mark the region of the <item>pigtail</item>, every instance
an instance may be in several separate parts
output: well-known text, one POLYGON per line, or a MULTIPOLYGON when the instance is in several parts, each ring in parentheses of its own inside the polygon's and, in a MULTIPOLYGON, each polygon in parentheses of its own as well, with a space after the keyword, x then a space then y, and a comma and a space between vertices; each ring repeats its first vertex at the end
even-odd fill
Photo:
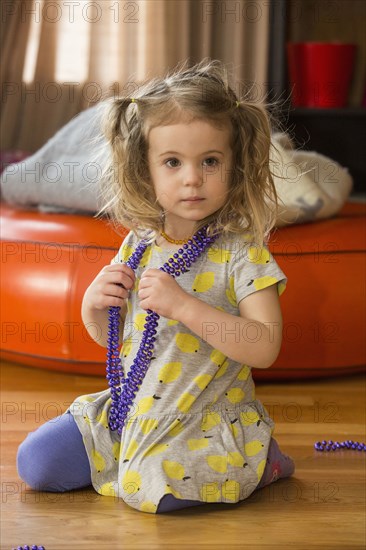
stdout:
POLYGON ((131 229, 141 236, 148 229, 153 229, 155 224, 150 221, 160 218, 160 209, 156 202, 154 191, 149 179, 147 163, 147 145, 142 120, 139 114, 139 110, 143 105, 143 101, 139 98, 128 98, 124 97, 113 100, 107 110, 103 125, 103 131, 109 146, 109 158, 107 170, 103 176, 101 188, 104 206, 100 212, 108 215, 117 228, 121 226, 131 229))
POLYGON ((113 147, 116 138, 122 138, 122 139, 126 137, 127 123, 126 113, 130 106, 131 102, 129 98, 119 98, 113 101, 112 101, 105 117, 103 130, 107 140, 113 147))
POLYGON ((103 206, 98 215, 106 215, 116 222, 118 206, 122 197, 122 188, 118 183, 122 175, 121 170, 124 163, 125 156, 125 138, 127 129, 126 118, 126 112, 131 102, 126 98, 120 98, 116 100, 107 100, 107 106, 102 125, 102 129, 108 145, 108 159, 106 163, 106 167, 103 173, 101 183, 101 193, 103 206))
POLYGON ((244 101, 235 101, 232 110, 232 123, 234 131, 233 139, 235 156, 233 160, 234 168, 231 181, 232 189, 230 203, 220 216, 226 223, 222 222, 226 230, 234 232, 249 232, 254 240, 261 246, 275 223, 277 204, 277 197, 273 177, 270 171, 269 159, 271 139, 271 130, 269 118, 264 106, 244 101), (229 216, 229 207, 232 211, 229 216))
POLYGON ((243 110, 239 105, 239 111, 243 124, 244 141, 243 146, 244 178, 244 192, 246 201, 252 214, 253 230, 260 242, 266 238, 274 224, 276 218, 277 202, 277 196, 274 182, 270 167, 271 128, 270 121, 264 106, 257 104, 252 104, 248 103, 243 110))

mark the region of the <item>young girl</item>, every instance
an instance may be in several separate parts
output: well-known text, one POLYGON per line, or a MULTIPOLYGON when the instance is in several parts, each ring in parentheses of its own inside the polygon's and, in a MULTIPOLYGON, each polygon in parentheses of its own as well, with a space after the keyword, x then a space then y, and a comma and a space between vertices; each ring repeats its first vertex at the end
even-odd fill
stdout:
POLYGON ((253 491, 295 471, 292 459, 282 454, 272 436, 273 424, 262 404, 256 399, 251 368, 268 368, 278 356, 281 343, 282 322, 278 296, 285 287, 286 278, 263 243, 273 224, 276 195, 269 167, 270 126, 264 107, 238 99, 228 82, 224 67, 218 62, 202 62, 191 69, 180 69, 165 79, 151 81, 139 89, 135 97, 112 100, 106 119, 106 133, 112 152, 107 180, 107 207, 117 222, 131 229, 114 261, 100 272, 85 293, 82 308, 83 321, 99 344, 108 347, 108 380, 111 388, 96 394, 79 397, 67 413, 33 431, 18 449, 18 474, 33 488, 50 491, 63 491, 92 485, 99 494, 120 497, 129 505, 144 512, 158 513, 205 503, 233 503, 246 499, 253 491), (117 342, 122 343, 122 365, 118 363, 117 342))

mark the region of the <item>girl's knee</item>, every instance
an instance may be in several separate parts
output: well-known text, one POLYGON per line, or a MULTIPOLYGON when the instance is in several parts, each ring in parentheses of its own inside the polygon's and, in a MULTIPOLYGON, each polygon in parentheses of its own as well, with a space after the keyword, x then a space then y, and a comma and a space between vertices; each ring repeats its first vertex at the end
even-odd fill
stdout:
POLYGON ((44 424, 35 431, 30 433, 19 447, 17 457, 17 466, 19 475, 32 489, 43 491, 62 492, 91 485, 91 476, 88 458, 83 442, 82 437, 72 416, 67 414, 56 418, 44 424))
POLYGON ((18 473, 21 479, 34 490, 48 490, 46 487, 49 482, 47 478, 47 468, 45 463, 44 450, 36 445, 34 439, 34 432, 31 432, 19 446, 17 454, 17 467, 18 473))

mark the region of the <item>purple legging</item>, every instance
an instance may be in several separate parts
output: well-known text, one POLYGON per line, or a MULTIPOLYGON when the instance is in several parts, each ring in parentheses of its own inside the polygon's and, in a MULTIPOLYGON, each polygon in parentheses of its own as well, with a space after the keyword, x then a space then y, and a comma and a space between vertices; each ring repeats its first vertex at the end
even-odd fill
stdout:
MULTIPOLYGON (((19 447, 17 458, 17 465, 19 476, 32 488, 40 491, 63 492, 90 486, 91 482, 91 473, 88 457, 83 442, 81 434, 72 415, 64 414, 49 421, 35 431, 30 433, 19 447)), ((294 465, 291 458, 281 453, 276 441, 272 437, 265 470, 257 489, 266 485, 278 478, 290 476, 294 470, 294 465)), ((167 512, 206 503, 200 501, 176 499, 173 495, 168 494, 161 499, 156 513, 167 512)))

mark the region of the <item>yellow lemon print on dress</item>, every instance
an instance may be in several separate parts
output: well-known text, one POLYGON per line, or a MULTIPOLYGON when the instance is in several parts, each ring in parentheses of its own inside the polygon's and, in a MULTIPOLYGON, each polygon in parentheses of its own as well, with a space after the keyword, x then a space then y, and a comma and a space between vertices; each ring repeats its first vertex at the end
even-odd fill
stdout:
POLYGON ((103 457, 99 452, 94 449, 92 449, 91 454, 92 461, 95 468, 98 473, 101 473, 105 468, 105 461, 103 457))
POLYGON ((113 482, 107 482, 100 487, 98 492, 102 495, 104 496, 115 497, 116 495, 116 491, 113 482))
POLYGON ((192 290, 195 292, 200 292, 198 293, 206 292, 212 288, 214 284, 215 280, 215 273, 213 272, 204 272, 204 273, 196 275, 196 276, 192 285, 192 290))
POLYGON ((235 277, 231 276, 229 278, 229 289, 226 289, 226 296, 231 305, 232 305, 235 307, 237 306, 236 293, 235 294, 234 283, 234 278, 235 277))
POLYGON ((257 471, 258 481, 260 481, 263 475, 265 468, 266 464, 266 460, 264 458, 259 464, 257 468, 257 471))
POLYGON ((195 337, 189 334, 185 333, 178 333, 175 337, 175 341, 177 346, 182 352, 189 353, 196 353, 200 349, 200 345, 199 340, 195 337))
POLYGON ((263 443, 258 440, 254 440, 244 445, 244 451, 246 456, 254 456, 258 454, 264 447, 263 443))
POLYGON ((214 363, 219 366, 221 366, 224 361, 225 361, 226 357, 223 353, 218 350, 214 349, 211 353, 210 356, 210 360, 214 363))
POLYGON ((135 413, 130 411, 129 416, 126 422, 124 429, 128 431, 131 427, 135 421, 135 413))
POLYGON ((206 412, 203 417, 201 424, 201 430, 205 432, 211 429, 217 425, 221 423, 221 417, 217 412, 213 411, 214 412, 206 412))
POLYGON ((89 396, 80 396, 78 400, 74 402, 70 408, 75 416, 82 416, 89 426, 94 422, 95 416, 95 406, 91 403, 95 402, 93 398, 89 396))
POLYGON ((121 443, 119 442, 115 442, 112 448, 112 450, 113 456, 115 461, 118 462, 119 460, 121 447, 121 443))
POLYGON ((136 471, 131 470, 126 472, 126 473, 122 479, 121 483, 123 491, 129 495, 134 494, 140 490, 141 484, 141 478, 140 474, 136 471))
POLYGON ((189 450, 191 451, 200 450, 208 447, 209 445, 209 439, 212 437, 203 437, 205 438, 197 439, 188 439, 187 444, 189 450))
POLYGON ((169 326, 173 326, 178 324, 178 321, 172 319, 168 319, 167 324, 169 326))
POLYGON ((227 469, 227 456, 213 455, 211 456, 207 456, 206 459, 207 463, 212 470, 219 473, 226 473, 227 469))
POLYGON ((146 267, 149 263, 151 258, 152 252, 152 246, 148 246, 143 254, 140 262, 140 266, 142 267, 146 267))
POLYGON ((123 463, 125 463, 129 461, 133 456, 136 452, 138 448, 138 443, 135 439, 131 439, 131 440, 128 445, 126 450, 123 454, 123 463))
POLYGON ((157 510, 157 505, 150 501, 145 501, 141 503, 140 507, 140 511, 144 512, 149 513, 155 514, 157 510))
POLYGON ((229 263, 229 262, 231 258, 231 253, 229 250, 213 247, 211 247, 208 251, 207 256, 209 260, 215 263, 229 263))
POLYGON ((126 358, 131 353, 133 341, 132 336, 128 338, 123 342, 122 351, 122 356, 126 358))
POLYGON ((183 393, 179 398, 177 402, 177 407, 181 412, 186 413, 187 413, 197 398, 193 395, 188 393, 183 393))
POLYGON ((133 320, 133 329, 138 331, 142 331, 144 330, 144 326, 146 322, 146 318, 147 314, 141 313, 137 313, 139 314, 136 314, 133 320))
POLYGON ((244 399, 245 393, 241 388, 232 388, 227 392, 225 394, 227 398, 232 404, 236 404, 240 402, 244 399))
POLYGON ((176 437, 178 435, 183 431, 184 427, 180 419, 175 419, 172 423, 168 432, 168 436, 172 437, 176 437))
POLYGON ((142 456, 145 457, 155 456, 162 453, 168 449, 170 445, 166 443, 162 443, 154 444, 150 445, 146 452, 142 456))
POLYGON ((219 395, 218 393, 215 393, 211 401, 212 406, 213 405, 218 401, 219 395))
POLYGON ((228 359, 225 359, 224 363, 222 364, 214 376, 215 379, 217 379, 223 376, 226 372, 229 365, 229 363, 228 359))
POLYGON ((109 429, 108 418, 108 413, 106 409, 103 409, 100 414, 96 417, 97 422, 107 429, 109 429))
POLYGON ((239 500, 240 492, 240 485, 237 481, 233 480, 226 480, 222 485, 222 497, 226 500, 233 501, 231 502, 236 502, 239 500))
POLYGON ((120 262, 126 262, 132 254, 133 252, 133 248, 128 245, 123 245, 120 252, 120 259, 119 257, 120 262))
POLYGON ((250 374, 251 370, 247 365, 243 365, 237 377, 238 380, 242 381, 246 381, 248 378, 250 374))
POLYGON ((244 411, 240 413, 240 418, 241 422, 244 426, 248 426, 253 424, 257 424, 258 427, 260 423, 262 418, 256 411, 244 411))
POLYGON ((142 432, 146 435, 152 431, 152 430, 156 430, 158 427, 159 421, 156 419, 148 418, 144 418, 139 420, 140 428, 142 432))
POLYGON ((253 284, 255 289, 258 291, 273 285, 277 283, 278 281, 275 277, 269 276, 264 276, 250 281, 247 286, 251 286, 253 284))
POLYGON ((221 499, 221 493, 219 484, 216 482, 210 482, 206 483, 201 484, 200 493, 201 500, 208 503, 219 502, 221 499))
POLYGON ((212 379, 213 378, 212 375, 206 374, 201 374, 203 375, 199 375, 194 378, 193 381, 201 390, 203 390, 207 387, 209 383, 212 379))
POLYGON ((235 467, 242 467, 246 464, 244 459, 240 452, 234 451, 236 452, 229 452, 227 458, 228 463, 232 466, 235 467))
POLYGON ((172 479, 182 480, 186 480, 191 478, 190 477, 185 475, 186 474, 185 469, 182 464, 179 463, 175 461, 162 460, 162 464, 165 474, 172 479))
POLYGON ((175 381, 181 376, 182 366, 182 362, 172 362, 164 364, 160 370, 158 374, 158 378, 159 382, 167 384, 175 381))
POLYGON ((137 403, 135 412, 133 415, 133 417, 139 416, 145 414, 151 409, 155 402, 155 400, 161 399, 161 398, 155 395, 151 396, 148 396, 143 398, 137 403))
POLYGON ((270 255, 269 251, 265 248, 259 247, 249 247, 247 253, 247 258, 249 262, 256 264, 268 264, 270 261, 270 255))

